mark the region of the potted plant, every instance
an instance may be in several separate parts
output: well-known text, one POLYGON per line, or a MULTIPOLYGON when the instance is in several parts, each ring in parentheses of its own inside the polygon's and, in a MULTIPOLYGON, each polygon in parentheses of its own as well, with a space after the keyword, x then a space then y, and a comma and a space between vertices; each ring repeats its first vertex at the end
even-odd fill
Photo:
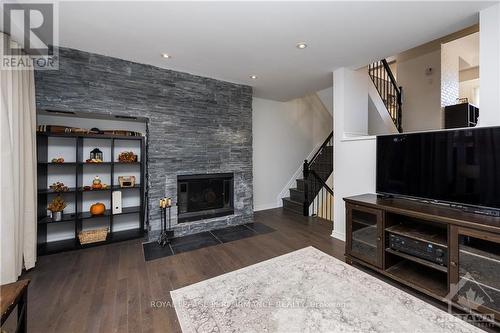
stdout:
POLYGON ((48 211, 49 209, 52 213, 52 217, 53 221, 61 221, 62 217, 62 214, 64 209, 67 205, 63 198, 59 195, 57 195, 48 206, 48 211))

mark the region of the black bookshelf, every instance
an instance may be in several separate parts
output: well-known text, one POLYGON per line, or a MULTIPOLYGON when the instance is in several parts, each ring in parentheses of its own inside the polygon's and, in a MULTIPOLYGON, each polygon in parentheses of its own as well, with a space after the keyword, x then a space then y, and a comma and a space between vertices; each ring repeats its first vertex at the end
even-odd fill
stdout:
POLYGON ((61 134, 37 133, 37 144, 38 210, 37 214, 38 232, 38 255, 44 255, 143 237, 146 211, 145 205, 146 187, 146 155, 145 138, 141 136, 130 136, 83 134, 61 134), (84 224, 91 219, 100 219, 105 222, 97 227, 109 226, 109 233, 106 241, 83 245, 79 242, 78 233, 84 229, 84 224), (74 151, 74 161, 59 163, 50 162, 55 156, 48 156, 51 141, 57 141, 58 138, 67 138, 66 143, 70 142, 74 151), (118 214, 112 214, 112 193, 117 190, 122 191, 123 195, 129 191, 139 191, 139 206, 122 207, 122 212, 118 214), (47 207, 53 197, 60 193, 64 197, 65 201, 73 205, 75 211, 68 213, 64 212, 61 221, 55 221, 47 215, 47 207), (84 187, 91 184, 84 184, 84 171, 87 166, 91 166, 97 172, 102 175, 109 175, 110 182, 107 189, 97 190, 85 190, 84 187), (92 216, 87 207, 83 207, 84 194, 96 192, 109 203, 104 214, 99 216, 92 216), (140 145, 139 162, 126 163, 117 161, 121 148, 115 146, 117 141, 133 143, 134 146, 140 145), (74 177, 74 186, 63 192, 55 192, 49 189, 49 175, 57 175, 62 169, 67 176, 74 177), (110 147, 111 156, 101 163, 88 163, 84 161, 90 156, 84 156, 85 145, 89 148, 100 147, 94 142, 102 142, 103 146, 110 147), (73 238, 53 241, 48 241, 49 226, 57 224, 72 224, 73 238), (122 174, 129 168, 136 173, 139 167, 139 179, 136 179, 136 185, 132 187, 121 187, 115 180, 118 165, 122 174), (114 231, 114 223, 117 216, 129 215, 135 213, 138 217, 138 225, 133 228, 114 231), (93 145, 89 145, 86 139, 92 139, 93 145))

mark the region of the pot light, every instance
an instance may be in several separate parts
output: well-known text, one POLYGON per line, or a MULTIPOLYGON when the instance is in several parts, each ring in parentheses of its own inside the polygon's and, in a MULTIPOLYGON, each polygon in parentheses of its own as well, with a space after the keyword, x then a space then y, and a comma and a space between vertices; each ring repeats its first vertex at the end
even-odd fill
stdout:
POLYGON ((307 44, 303 42, 299 42, 301 43, 297 43, 296 46, 298 49, 303 49, 307 48, 307 44))
POLYGON ((257 79, 257 75, 250 75, 250 78, 253 79, 257 79))
POLYGON ((166 59, 170 59, 171 57, 172 56, 166 53, 162 53, 162 55, 161 56, 166 59))

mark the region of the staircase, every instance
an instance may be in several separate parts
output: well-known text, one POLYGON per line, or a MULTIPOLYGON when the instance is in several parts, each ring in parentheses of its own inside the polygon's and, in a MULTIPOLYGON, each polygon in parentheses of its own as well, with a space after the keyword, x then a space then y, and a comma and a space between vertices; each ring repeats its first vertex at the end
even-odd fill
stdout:
POLYGON ((290 196, 282 199, 284 209, 306 216, 314 216, 333 221, 333 191, 326 183, 333 171, 333 131, 324 142, 315 154, 309 161, 305 160, 303 166, 303 178, 296 180, 296 188, 290 188, 290 196))
POLYGON ((398 87, 397 83, 388 63, 385 59, 373 63, 368 66, 368 73, 376 88, 393 122, 399 132, 403 133, 402 124, 402 87, 398 87))

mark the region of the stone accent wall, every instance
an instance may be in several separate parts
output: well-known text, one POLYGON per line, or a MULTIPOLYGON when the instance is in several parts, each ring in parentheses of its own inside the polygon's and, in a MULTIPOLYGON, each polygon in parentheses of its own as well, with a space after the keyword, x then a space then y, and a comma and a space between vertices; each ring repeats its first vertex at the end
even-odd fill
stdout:
POLYGON ((234 172, 234 215, 192 222, 177 224, 177 207, 172 207, 172 221, 177 235, 189 234, 230 225, 251 222, 253 214, 252 143, 252 87, 216 80, 71 49, 60 48, 59 71, 36 71, 35 78, 37 108, 91 113, 149 117, 148 158, 149 188, 148 217, 150 230, 149 237, 154 240, 160 228, 159 199, 164 196, 172 197, 176 203, 177 185, 177 175, 190 174, 234 172))
POLYGON ((441 45, 441 106, 443 107, 456 104, 457 99, 459 96, 459 57, 460 51, 454 41, 441 45))

